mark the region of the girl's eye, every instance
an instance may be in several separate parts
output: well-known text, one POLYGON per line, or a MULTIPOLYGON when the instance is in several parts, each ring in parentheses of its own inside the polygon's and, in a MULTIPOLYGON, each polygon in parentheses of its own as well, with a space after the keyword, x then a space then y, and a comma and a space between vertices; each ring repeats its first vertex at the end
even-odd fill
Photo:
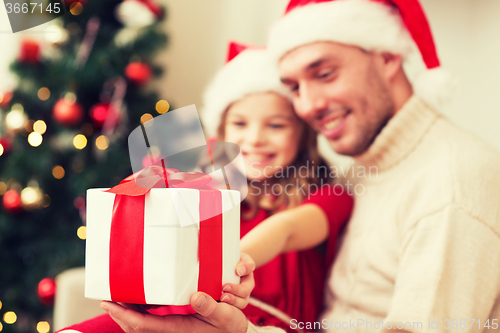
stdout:
POLYGON ((238 126, 236 127, 241 127, 245 126, 245 122, 241 121, 236 121, 232 123, 234 124, 232 125, 238 126))
POLYGON ((281 124, 270 124, 269 126, 274 129, 280 129, 285 127, 285 125, 281 124))

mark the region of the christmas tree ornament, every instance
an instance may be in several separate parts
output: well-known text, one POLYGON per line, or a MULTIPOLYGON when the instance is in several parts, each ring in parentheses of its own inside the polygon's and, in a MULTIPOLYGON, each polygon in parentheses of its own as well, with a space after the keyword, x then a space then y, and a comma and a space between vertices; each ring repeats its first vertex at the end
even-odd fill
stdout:
POLYGON ((125 75, 130 82, 137 85, 142 85, 148 83, 151 78, 152 74, 150 66, 144 62, 132 62, 126 66, 125 71, 125 75))
POLYGON ((113 106, 109 103, 98 103, 92 107, 90 111, 90 116, 92 120, 93 125, 97 128, 102 128, 103 124, 108 120, 114 124, 118 121, 117 117, 118 117, 117 113, 113 106))
POLYGON ((62 125, 67 126, 72 126, 78 124, 82 120, 84 113, 83 107, 76 101, 76 97, 73 93, 68 93, 65 97, 59 100, 55 105, 53 111, 53 115, 55 120, 62 125))
POLYGON ((50 278, 44 278, 39 282, 37 290, 37 294, 39 299, 42 304, 47 306, 51 306, 53 305, 56 289, 56 284, 54 279, 50 278))
POLYGON ((7 109, 11 100, 13 96, 13 92, 11 91, 6 91, 8 92, 0 93, 0 108, 5 109, 7 109))
POLYGON ((20 194, 14 189, 9 189, 3 196, 3 200, 2 198, 4 208, 7 212, 12 213, 17 213, 21 211, 22 209, 22 204, 20 194))
POLYGON ((37 64, 40 62, 41 58, 40 46, 38 42, 31 40, 24 40, 21 44, 21 50, 19 56, 19 60, 21 63, 30 64, 37 64))
POLYGON ((145 0, 125 0, 116 7, 115 14, 116 19, 126 27, 141 28, 148 26, 154 23, 163 16, 163 11, 162 7, 153 1, 145 0))
POLYGON ((28 210, 34 210, 42 207, 43 201, 43 193, 39 187, 37 186, 31 186, 24 188, 21 192, 21 200, 23 209, 28 210))
POLYGON ((87 1, 88 0, 64 0, 64 4, 65 4, 67 8, 72 7, 70 6, 78 2, 82 5, 85 5, 87 1))
POLYGON ((0 145, 2 150, 2 154, 0 154, 1 155, 6 154, 10 152, 12 147, 12 139, 6 136, 2 136, 4 137, 0 137, 0 145))

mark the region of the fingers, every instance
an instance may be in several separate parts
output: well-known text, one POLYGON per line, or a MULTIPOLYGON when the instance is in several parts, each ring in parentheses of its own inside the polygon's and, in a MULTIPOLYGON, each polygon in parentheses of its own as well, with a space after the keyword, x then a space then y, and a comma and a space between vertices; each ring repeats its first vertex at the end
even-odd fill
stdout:
POLYGON ((241 311, 234 307, 223 303, 217 303, 213 298, 206 294, 201 292, 196 292, 191 298, 191 305, 196 312, 203 317, 203 320, 214 326, 220 332, 246 332, 247 322, 245 315, 241 311))
POLYGON ((239 308, 240 309, 244 309, 248 304, 249 298, 252 291, 255 286, 255 282, 253 277, 253 273, 242 277, 240 285, 237 285, 228 283, 223 286, 223 294, 221 297, 221 301, 230 304, 239 308))
POLYGON ((237 265, 236 268, 236 272, 238 276, 245 276, 249 274, 255 270, 255 263, 251 257, 247 254, 245 253, 241 253, 240 256, 240 260, 237 265))

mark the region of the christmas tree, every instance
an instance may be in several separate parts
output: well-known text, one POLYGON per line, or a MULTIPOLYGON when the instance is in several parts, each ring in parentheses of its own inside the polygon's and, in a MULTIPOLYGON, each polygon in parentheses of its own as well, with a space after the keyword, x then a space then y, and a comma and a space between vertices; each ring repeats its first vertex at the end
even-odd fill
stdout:
POLYGON ((50 23, 43 41, 23 40, 19 56, 11 65, 11 69, 19 79, 17 89, 0 93, 0 192, 3 204, 0 212, 0 332, 49 332, 55 286, 53 278, 65 269, 84 265, 85 213, 85 192, 89 188, 114 186, 131 173, 127 144, 127 137, 131 130, 155 115, 168 111, 168 103, 159 99, 156 93, 144 88, 152 78, 161 75, 162 70, 152 63, 153 55, 167 44, 167 38, 158 26, 165 16, 165 9, 152 0, 79 0, 66 0, 64 4, 68 12, 50 23))

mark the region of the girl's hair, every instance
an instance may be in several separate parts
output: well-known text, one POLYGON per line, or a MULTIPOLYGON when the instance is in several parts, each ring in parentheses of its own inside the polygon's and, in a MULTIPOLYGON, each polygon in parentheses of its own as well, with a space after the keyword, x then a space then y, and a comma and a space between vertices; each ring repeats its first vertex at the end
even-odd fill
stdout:
MULTIPOLYGON (((329 170, 323 158, 320 156, 317 145, 317 133, 307 124, 303 120, 299 119, 303 126, 302 137, 299 141, 300 146, 295 160, 281 172, 279 171, 283 176, 279 178, 274 178, 275 182, 272 184, 279 184, 280 189, 280 193, 277 197, 270 195, 263 196, 258 194, 259 189, 249 186, 248 193, 243 202, 246 206, 242 211, 242 217, 247 220, 255 217, 260 207, 272 214, 282 210, 295 207, 305 200, 311 185, 315 185, 313 188, 318 189, 322 186, 334 180, 329 178, 329 170), (307 170, 306 177, 303 176, 303 169, 307 170), (305 195, 300 188, 306 189, 305 195)), ((218 139, 223 139, 225 136, 225 128, 227 115, 231 104, 222 114, 221 120, 217 132, 218 139)))

